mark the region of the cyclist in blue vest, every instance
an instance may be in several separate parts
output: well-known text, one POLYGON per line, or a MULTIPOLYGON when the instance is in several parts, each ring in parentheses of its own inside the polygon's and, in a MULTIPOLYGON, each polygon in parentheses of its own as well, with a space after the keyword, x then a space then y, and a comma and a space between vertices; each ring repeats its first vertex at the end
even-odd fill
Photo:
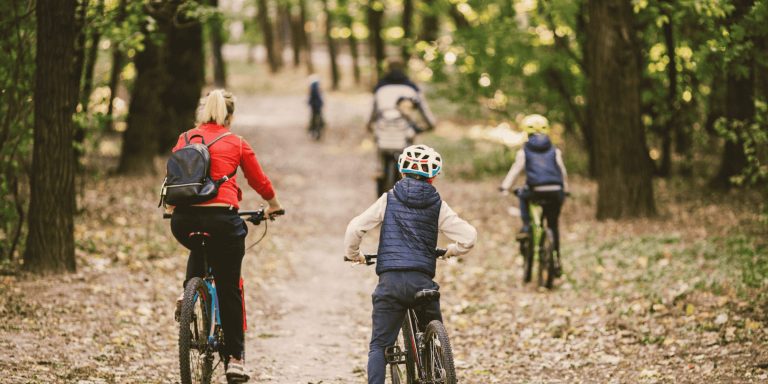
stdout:
MULTIPOLYGON (((394 345, 408 306, 413 304, 414 294, 424 289, 440 289, 433 280, 436 268, 436 250, 438 233, 442 233, 455 242, 447 246, 446 258, 465 254, 474 246, 477 234, 474 227, 462 219, 443 201, 432 183, 441 170, 442 162, 439 153, 426 145, 415 145, 406 148, 398 160, 398 167, 403 177, 391 190, 384 194, 371 206, 349 223, 345 237, 346 258, 364 264, 365 260, 359 248, 363 235, 381 224, 376 271, 380 281, 372 295, 373 309, 372 319, 373 323, 368 359, 368 384, 384 384, 386 365, 384 352, 387 347, 394 345)), ((442 320, 439 301, 434 301, 416 315, 426 324, 433 320, 442 320)))
MULTIPOLYGON (((522 122, 523 130, 529 135, 528 140, 523 147, 517 152, 515 161, 500 187, 501 191, 506 194, 515 183, 520 175, 524 170, 526 178, 526 186, 520 190, 518 194, 521 217, 523 226, 517 236, 518 240, 527 239, 530 233, 530 216, 528 208, 528 201, 533 198, 547 202, 543 206, 546 221, 554 236, 554 248, 560 256, 559 243, 558 220, 565 194, 568 190, 567 179, 567 172, 562 157, 562 152, 552 144, 548 135, 549 131, 549 121, 543 116, 534 114, 525 117, 522 122)), ((560 276, 559 256, 556 261, 556 275, 560 276)))

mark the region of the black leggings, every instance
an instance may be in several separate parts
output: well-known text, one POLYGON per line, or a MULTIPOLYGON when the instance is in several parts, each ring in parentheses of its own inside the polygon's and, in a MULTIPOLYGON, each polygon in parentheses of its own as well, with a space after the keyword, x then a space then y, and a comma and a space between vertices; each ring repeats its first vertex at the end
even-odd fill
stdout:
POLYGON ((217 293, 220 305, 220 314, 225 340, 224 353, 241 359, 244 355, 243 307, 239 283, 241 274, 241 264, 245 251, 245 238, 247 234, 247 227, 243 219, 238 216, 236 211, 221 207, 180 207, 175 209, 171 221, 172 233, 177 240, 191 251, 188 259, 185 283, 193 277, 203 277, 204 271, 203 250, 188 236, 193 232, 207 232, 210 236, 206 241, 207 260, 215 277, 217 293))

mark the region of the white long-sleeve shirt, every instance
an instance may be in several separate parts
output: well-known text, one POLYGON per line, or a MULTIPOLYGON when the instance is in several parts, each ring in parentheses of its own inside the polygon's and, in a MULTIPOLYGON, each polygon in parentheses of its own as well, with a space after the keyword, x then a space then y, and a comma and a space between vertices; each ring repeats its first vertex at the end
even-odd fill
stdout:
MULTIPOLYGON (((474 246, 477 235, 476 229, 466 221, 462 219, 443 201, 441 205, 438 221, 438 230, 454 242, 447 247, 446 257, 466 254, 474 246)), ((369 231, 377 227, 383 222, 387 204, 387 194, 385 193, 372 205, 361 214, 350 221, 346 230, 345 239, 345 255, 351 259, 358 259, 362 257, 359 247, 363 236, 369 231)))
MULTIPOLYGON (((524 150, 520 149, 516 154, 515 160, 504 180, 502 181, 501 188, 505 190, 509 190, 514 185, 520 174, 524 171, 526 162, 524 150)), ((563 177, 563 189, 568 192, 567 172, 562 157, 562 153, 560 149, 556 149, 556 161, 563 177)))

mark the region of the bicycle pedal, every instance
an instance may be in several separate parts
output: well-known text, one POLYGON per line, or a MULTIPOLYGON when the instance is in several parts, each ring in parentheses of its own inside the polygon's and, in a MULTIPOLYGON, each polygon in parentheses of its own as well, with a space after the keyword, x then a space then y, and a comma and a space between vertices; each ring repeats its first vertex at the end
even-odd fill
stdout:
POLYGON ((244 383, 249 381, 250 380, 250 376, 246 374, 242 375, 228 375, 230 374, 226 375, 227 383, 230 384, 244 383))
POLYGON ((385 349, 385 359, 388 364, 396 364, 404 361, 404 354, 399 346, 395 345, 396 346, 390 346, 385 349))

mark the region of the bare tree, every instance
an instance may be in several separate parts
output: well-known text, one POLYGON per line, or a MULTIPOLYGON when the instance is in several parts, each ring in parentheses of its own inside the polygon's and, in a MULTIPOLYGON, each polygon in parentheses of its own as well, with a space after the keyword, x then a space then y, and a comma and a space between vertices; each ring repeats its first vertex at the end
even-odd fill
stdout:
POLYGON ((588 3, 588 57, 589 74, 600 74, 589 76, 588 97, 590 105, 590 123, 594 131, 594 138, 598 187, 597 218, 602 219, 650 216, 655 213, 652 179, 652 165, 647 154, 646 138, 640 119, 640 86, 639 49, 633 29, 634 16, 631 4, 623 0, 595 0, 588 3))
POLYGON ((27 244, 24 256, 24 269, 40 273, 71 271, 76 269, 74 238, 75 188, 75 154, 72 148, 74 129, 72 117, 78 98, 79 70, 72 64, 75 60, 75 42, 81 27, 75 20, 76 0, 37 0, 36 5, 37 29, 34 121, 34 142, 27 244))

